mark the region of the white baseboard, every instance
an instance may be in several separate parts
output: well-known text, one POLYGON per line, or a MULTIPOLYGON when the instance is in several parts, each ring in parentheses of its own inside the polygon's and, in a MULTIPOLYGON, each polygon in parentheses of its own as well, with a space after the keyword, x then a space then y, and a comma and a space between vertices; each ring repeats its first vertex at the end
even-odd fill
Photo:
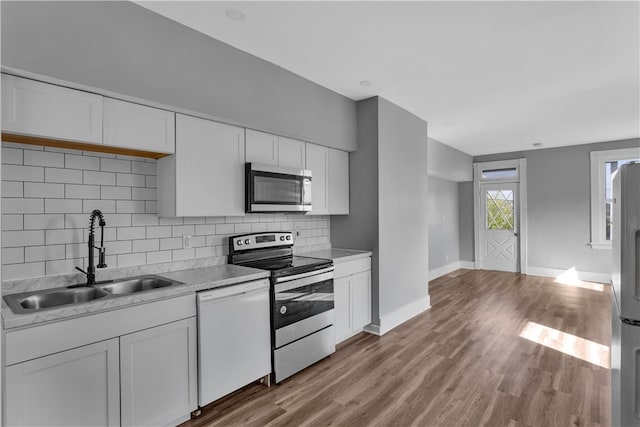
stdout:
POLYGON ((381 328, 377 325, 373 324, 368 324, 362 329, 366 332, 374 335, 381 336, 380 329, 381 328))
POLYGON ((376 335, 380 336, 385 334, 394 328, 425 311, 430 308, 430 296, 427 295, 421 299, 406 305, 380 318, 380 325, 370 324, 364 327, 364 331, 376 335))
MULTIPOLYGON (((611 277, 611 273, 602 273, 592 272, 576 271, 578 279, 584 281, 596 282, 601 283, 610 283, 611 277)), ((532 266, 527 266, 527 275, 534 275, 546 277, 557 277, 567 272, 567 270, 532 266)))
POLYGON ((470 269, 475 269, 475 263, 468 261, 457 261, 435 269, 429 271, 428 276, 428 280, 430 281, 450 273, 457 270, 461 268, 470 269))

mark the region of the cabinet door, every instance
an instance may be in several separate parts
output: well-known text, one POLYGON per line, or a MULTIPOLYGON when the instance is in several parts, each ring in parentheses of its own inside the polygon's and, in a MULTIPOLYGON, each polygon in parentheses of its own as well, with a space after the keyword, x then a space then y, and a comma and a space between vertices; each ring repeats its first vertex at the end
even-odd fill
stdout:
POLYGON ((305 169, 306 159, 305 152, 306 154, 305 146, 305 142, 283 137, 278 137, 278 164, 281 166, 299 169, 305 169))
POLYGON ((102 96, 5 74, 2 74, 2 131, 48 138, 94 143, 102 143, 102 96))
POLYGON ((351 277, 352 305, 352 327, 354 332, 358 332, 361 331, 363 327, 371 322, 371 271, 366 271, 352 275, 351 277))
POLYGON ((312 174, 312 211, 308 214, 313 215, 324 215, 328 214, 328 198, 327 191, 328 187, 327 183, 328 169, 328 148, 314 144, 306 143, 306 169, 311 170, 312 174))
POLYGON ((47 425, 104 426, 120 426, 119 379, 119 364, 118 339, 112 339, 12 365, 6 368, 6 424, 13 426, 47 425))
POLYGON ((249 129, 246 129, 246 162, 250 162, 276 166, 278 165, 278 153, 279 147, 278 140, 278 136, 270 134, 249 129))
POLYGON ((329 149, 328 154, 329 173, 328 174, 328 191, 329 207, 328 205, 329 214, 349 214, 349 153, 344 151, 333 149, 329 149))
POLYGON ((168 111, 109 98, 104 98, 104 144, 132 149, 165 153, 175 153, 175 113, 168 111))
POLYGON ((334 318, 335 340, 336 344, 346 339, 352 334, 351 321, 351 301, 350 280, 350 276, 342 278, 334 279, 334 318))
POLYGON ((197 409, 197 372, 196 321, 194 317, 122 336, 120 340, 122 425, 129 426, 174 424, 188 419, 191 411, 197 409))
POLYGON ((207 120, 177 114, 176 126, 177 144, 175 163, 175 179, 176 216, 244 216, 244 157, 244 129, 207 120))

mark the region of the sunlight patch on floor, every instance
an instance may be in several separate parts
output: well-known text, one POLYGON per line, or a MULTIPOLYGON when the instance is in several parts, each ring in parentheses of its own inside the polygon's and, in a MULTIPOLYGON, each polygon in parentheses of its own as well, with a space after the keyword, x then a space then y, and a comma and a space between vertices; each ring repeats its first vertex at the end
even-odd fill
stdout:
POLYGON ((570 286, 599 291, 602 292, 604 291, 604 285, 599 283, 586 282, 579 279, 578 274, 574 266, 561 274, 553 281, 558 284, 570 286))
POLYGON ((533 322, 529 321, 520 333, 520 337, 571 356, 605 368, 610 368, 610 347, 588 340, 533 322))

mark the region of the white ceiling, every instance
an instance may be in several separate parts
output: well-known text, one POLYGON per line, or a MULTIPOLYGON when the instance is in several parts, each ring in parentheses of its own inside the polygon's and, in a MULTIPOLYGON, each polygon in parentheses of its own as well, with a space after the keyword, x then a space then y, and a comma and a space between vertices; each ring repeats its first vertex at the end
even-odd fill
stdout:
POLYGON ((436 2, 308 2, 304 1, 270 2, 155 1, 135 3, 286 69, 355 100, 379 95, 421 117, 429 123, 429 136, 472 155, 533 149, 532 143, 543 143, 543 148, 640 137, 640 3, 599 1, 537 2, 506 1, 436 2), (225 14, 230 8, 242 11, 247 17, 242 21, 230 20, 225 14), (362 80, 372 81, 371 86, 360 86, 362 80))

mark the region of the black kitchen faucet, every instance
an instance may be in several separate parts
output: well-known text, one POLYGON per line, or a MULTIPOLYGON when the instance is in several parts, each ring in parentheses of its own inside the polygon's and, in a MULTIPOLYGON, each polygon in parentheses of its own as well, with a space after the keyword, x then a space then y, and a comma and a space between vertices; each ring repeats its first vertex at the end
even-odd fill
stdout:
POLYGON ((96 268, 103 268, 107 267, 105 260, 105 250, 103 242, 104 234, 104 227, 106 224, 102 212, 96 209, 91 213, 90 220, 88 242, 88 266, 86 271, 85 271, 78 267, 75 268, 87 276, 87 280, 86 284, 95 284, 94 250, 94 249, 98 249, 99 253, 99 259, 96 268), (94 226, 96 217, 99 217, 99 225, 101 228, 101 234, 100 247, 95 246, 94 226))

